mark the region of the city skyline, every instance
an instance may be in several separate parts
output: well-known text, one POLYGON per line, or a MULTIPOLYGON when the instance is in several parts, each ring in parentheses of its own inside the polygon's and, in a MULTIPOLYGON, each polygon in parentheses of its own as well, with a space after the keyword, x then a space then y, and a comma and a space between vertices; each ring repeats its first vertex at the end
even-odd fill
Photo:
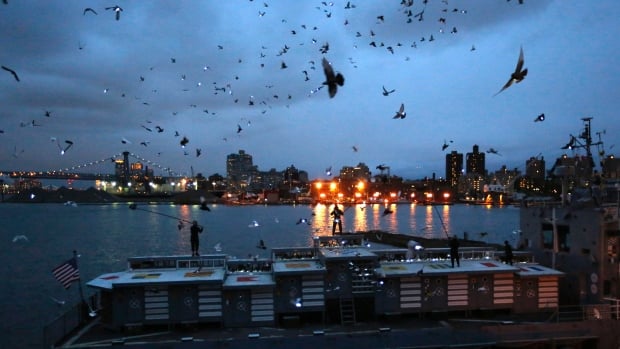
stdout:
POLYGON ((582 129, 581 118, 592 117, 593 137, 602 136, 609 156, 620 128, 614 117, 618 106, 615 90, 620 82, 620 72, 614 60, 620 51, 612 29, 620 4, 613 1, 481 1, 437 0, 406 2, 237 1, 223 2, 118 2, 123 10, 117 19, 114 12, 104 9, 114 4, 86 3, 79 1, 54 2, 12 1, 0 6, 0 44, 7 49, 0 52, 0 95, 0 162, 4 170, 57 170, 95 162, 129 151, 153 162, 155 173, 165 174, 163 167, 183 175, 225 173, 225 156, 244 148, 262 168, 283 169, 291 165, 308 172, 309 178, 327 177, 324 170, 365 163, 371 168, 384 164, 402 178, 445 177, 445 155, 454 150, 465 153, 476 143, 486 155, 486 169, 523 169, 528 158, 543 156, 547 161, 582 151, 560 149, 582 129), (344 75, 344 84, 331 99, 324 85, 323 58, 330 62, 334 72, 344 75), (527 75, 498 94, 515 69, 521 50, 527 75))

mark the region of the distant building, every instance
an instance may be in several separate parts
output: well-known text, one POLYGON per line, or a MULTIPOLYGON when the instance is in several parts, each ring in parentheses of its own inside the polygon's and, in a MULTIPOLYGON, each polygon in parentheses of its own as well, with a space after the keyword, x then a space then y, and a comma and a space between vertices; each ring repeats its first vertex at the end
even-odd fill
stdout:
POLYGON ((248 154, 243 150, 239 150, 237 154, 230 154, 227 156, 226 171, 227 182, 230 190, 240 190, 248 186, 256 175, 258 175, 258 170, 253 164, 252 156, 248 154))
POLYGON ((468 175, 473 174, 477 174, 482 176, 486 176, 485 161, 485 152, 479 152, 479 146, 474 144, 472 153, 466 153, 466 172, 468 175))
POLYGON ((358 165, 354 167, 348 166, 344 166, 341 168, 339 176, 340 180, 351 181, 363 180, 368 181, 371 179, 371 173, 368 166, 363 163, 358 163, 358 165))
POLYGON ((526 161, 526 166, 525 175, 529 178, 536 181, 541 181, 541 182, 545 180, 545 161, 543 157, 539 159, 536 157, 532 157, 526 161))
POLYGON ((446 155, 446 179, 449 184, 451 188, 457 188, 459 179, 462 173, 463 169, 463 154, 456 151, 452 151, 452 152, 446 155))

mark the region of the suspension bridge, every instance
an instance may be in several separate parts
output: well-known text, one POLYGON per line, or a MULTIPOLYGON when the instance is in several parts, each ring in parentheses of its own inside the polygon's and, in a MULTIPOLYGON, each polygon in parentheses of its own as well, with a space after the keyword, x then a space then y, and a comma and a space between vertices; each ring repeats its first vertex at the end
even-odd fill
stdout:
POLYGON ((119 160, 128 170, 131 166, 129 163, 129 157, 133 158, 143 165, 147 166, 152 169, 156 168, 167 174, 167 177, 179 178, 181 175, 158 163, 144 158, 134 153, 128 152, 124 152, 106 158, 88 162, 60 169, 53 169, 42 171, 4 170, 0 170, 0 176, 8 176, 11 178, 34 179, 50 179, 73 180, 91 180, 114 181, 118 179, 119 175, 116 167, 119 160), (91 169, 99 168, 106 163, 111 164, 113 173, 91 172, 87 172, 91 169))

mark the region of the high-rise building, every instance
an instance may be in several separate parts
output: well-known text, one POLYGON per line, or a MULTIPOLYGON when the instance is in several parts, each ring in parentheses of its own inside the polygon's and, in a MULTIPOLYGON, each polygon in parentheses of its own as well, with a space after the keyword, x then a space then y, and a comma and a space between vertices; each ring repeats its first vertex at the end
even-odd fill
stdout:
POLYGON ((479 152, 479 146, 474 144, 472 153, 466 153, 466 174, 477 174, 482 176, 486 175, 485 162, 485 152, 479 152))
POLYGON ((237 154, 229 154, 227 157, 227 162, 226 169, 228 186, 232 189, 240 189, 243 187, 248 185, 254 175, 258 172, 256 166, 253 165, 252 156, 248 154, 243 150, 239 150, 237 154))
POLYGON ((452 152, 446 155, 446 179, 449 184, 451 188, 456 188, 458 185, 458 181, 461 175, 463 168, 463 154, 456 151, 452 151, 452 152))

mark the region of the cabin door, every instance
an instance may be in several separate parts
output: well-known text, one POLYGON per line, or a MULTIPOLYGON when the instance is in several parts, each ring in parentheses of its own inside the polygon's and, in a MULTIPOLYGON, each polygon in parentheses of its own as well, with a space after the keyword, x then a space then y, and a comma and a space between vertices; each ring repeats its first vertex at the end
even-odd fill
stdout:
POLYGON ((470 275, 469 280, 469 290, 468 294, 469 296, 469 309, 488 309, 493 308, 493 275, 485 275, 477 274, 475 275, 470 275))
POLYGON ((240 327, 249 325, 251 322, 251 290, 236 290, 226 292, 224 303, 224 325, 231 327, 240 327))

